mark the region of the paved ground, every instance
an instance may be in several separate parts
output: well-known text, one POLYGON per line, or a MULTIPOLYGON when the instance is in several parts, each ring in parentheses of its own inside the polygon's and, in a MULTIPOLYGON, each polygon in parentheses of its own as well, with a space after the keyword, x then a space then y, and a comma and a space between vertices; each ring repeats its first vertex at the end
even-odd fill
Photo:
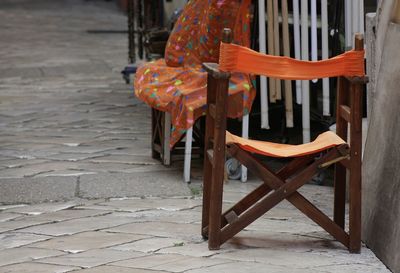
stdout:
MULTIPOLYGON (((126 18, 116 10, 112 3, 100 1, 66 0, 1 0, 0 7, 0 202, 5 205, 0 206, 0 272, 93 272, 307 272, 389 272, 365 246, 360 255, 352 255, 319 228, 284 203, 250 226, 218 251, 208 251, 207 244, 200 236, 201 200, 199 183, 193 183, 191 190, 181 182, 182 162, 177 162, 172 168, 166 168, 150 158, 150 113, 147 107, 135 100, 119 74, 127 59, 127 40, 124 34, 89 34, 87 30, 121 30, 126 28, 126 18), (58 199, 57 203, 26 204, 58 199), (134 198, 108 198, 127 196, 134 198)), ((224 198, 226 206, 259 184, 254 180, 246 184, 231 181, 227 184, 224 198)), ((329 187, 307 186, 307 195, 327 212, 328 204, 332 204, 332 193, 329 187)))
MULTIPOLYGON (((76 200, 65 203, 47 203, 35 205, 13 205, 0 207, 0 272, 32 273, 61 272, 103 273, 116 272, 154 272, 224 272, 228 273, 241 272, 292 272, 317 273, 361 272, 366 273, 389 272, 368 248, 363 247, 361 254, 351 254, 337 242, 333 240, 315 224, 307 220, 288 203, 284 203, 254 223, 222 247, 221 251, 208 251, 207 244, 200 236, 201 199, 197 197, 178 197, 176 198, 125 198, 106 200, 76 200)), ((326 211, 327 203, 332 203, 332 188, 319 186, 306 186, 306 195, 326 211)), ((243 184, 239 182, 229 182, 225 188, 225 205, 228 206, 259 183, 253 182, 243 184)))
MULTIPOLYGON (((127 30, 126 17, 118 11, 114 3, 102 1, 64 0, 2 0, 0 4, 0 175, 1 184, 0 202, 11 203, 69 199, 75 197, 95 198, 112 196, 171 195, 187 195, 190 191, 181 183, 181 171, 174 167, 166 169, 150 157, 150 110, 134 98, 129 86, 123 82, 120 72, 127 62, 127 34, 110 33, 92 34, 87 30, 127 30), (160 174, 168 171, 168 176, 164 176, 160 174)), ((180 168, 182 164, 175 164, 180 168)))

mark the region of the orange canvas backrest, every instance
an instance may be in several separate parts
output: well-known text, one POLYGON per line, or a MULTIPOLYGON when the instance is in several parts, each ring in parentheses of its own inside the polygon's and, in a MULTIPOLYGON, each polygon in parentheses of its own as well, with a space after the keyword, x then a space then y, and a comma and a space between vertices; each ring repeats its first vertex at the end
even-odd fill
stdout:
POLYGON ((254 51, 246 47, 233 44, 221 43, 221 52, 219 62, 219 67, 222 71, 231 72, 239 72, 251 74, 263 75, 269 77, 290 80, 308 80, 320 78, 343 76, 355 76, 362 77, 365 75, 364 60, 364 50, 351 50, 330 59, 318 61, 303 61, 287 57, 267 55, 254 51))
POLYGON ((219 57, 219 50, 222 33, 223 28, 230 28, 234 30, 234 41, 239 45, 249 46, 250 40, 250 16, 249 12, 251 1, 247 0, 190 0, 186 5, 175 25, 166 46, 165 57, 166 64, 173 67, 180 66, 189 66, 200 65, 204 62, 217 62, 219 57))

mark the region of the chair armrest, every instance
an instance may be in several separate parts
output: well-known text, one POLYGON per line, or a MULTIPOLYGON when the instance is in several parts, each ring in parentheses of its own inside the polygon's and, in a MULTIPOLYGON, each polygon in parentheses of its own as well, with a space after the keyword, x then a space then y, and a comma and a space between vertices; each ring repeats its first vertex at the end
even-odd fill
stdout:
POLYGON ((220 70, 219 69, 219 65, 215 63, 203 63, 202 67, 206 70, 207 73, 213 76, 213 78, 218 79, 229 79, 231 74, 228 72, 224 72, 220 70))

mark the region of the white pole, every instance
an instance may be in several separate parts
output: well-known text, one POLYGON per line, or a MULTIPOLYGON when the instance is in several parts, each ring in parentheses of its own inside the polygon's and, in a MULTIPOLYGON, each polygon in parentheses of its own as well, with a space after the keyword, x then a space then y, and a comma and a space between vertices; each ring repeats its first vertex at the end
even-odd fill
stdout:
POLYGON ((184 162, 184 182, 189 183, 190 183, 190 179, 191 159, 191 155, 193 136, 193 127, 191 127, 187 130, 186 135, 185 147, 184 162))
MULTIPOLYGON (((261 128, 266 129, 270 129, 269 125, 268 104, 268 98, 267 79, 265 76, 261 76, 260 78, 261 112, 261 128)), ((259 16, 259 47, 260 53, 266 54, 266 31, 265 22, 266 24, 265 15, 265 0, 258 0, 259 16)))
POLYGON ((317 61, 318 59, 318 50, 317 31, 317 1, 315 0, 311 0, 311 60, 313 61, 317 61))
POLYGON ((350 45, 353 46, 353 38, 356 32, 357 33, 360 29, 359 25, 360 21, 360 0, 352 0, 352 29, 351 38, 350 36, 351 41, 350 45))
MULTIPOLYGON (((249 127, 249 114, 247 114, 243 116, 242 123, 242 138, 248 139, 249 127)), ((247 168, 243 165, 241 165, 241 182, 247 182, 247 168)))
POLYGON ((345 45, 346 49, 349 48, 351 48, 352 44, 352 18, 351 20, 352 12, 352 4, 351 2, 352 0, 345 0, 345 45))
MULTIPOLYGON (((279 20, 279 7, 278 0, 274 0, 273 3, 273 26, 274 46, 274 55, 279 56, 280 56, 280 30, 279 25, 280 27, 279 20)), ((281 80, 279 79, 272 79, 275 80, 276 96, 276 100, 280 100, 282 99, 281 80)))
POLYGON ((360 15, 359 24, 359 28, 358 32, 362 33, 366 32, 363 30, 365 30, 364 23, 364 2, 365 1, 361 0, 359 6, 360 4, 360 13, 359 17, 360 15))
MULTIPOLYGON (((301 59, 300 38, 300 30, 299 9, 299 0, 293 0, 293 20, 294 36, 294 40, 295 58, 297 59, 301 59)), ((302 103, 302 98, 301 81, 297 79, 296 84, 296 101, 297 105, 302 103)))
MULTIPOLYGON (((268 24, 268 54, 273 55, 275 55, 274 42, 275 37, 274 34, 274 13, 273 9, 274 7, 273 0, 267 0, 267 4, 268 24)), ((269 78, 269 99, 271 103, 275 103, 276 101, 277 88, 276 87, 276 79, 274 78, 269 78)))
POLYGON ((170 145, 171 127, 171 114, 168 112, 164 112, 164 122, 163 127, 164 125, 164 130, 163 157, 163 164, 167 166, 171 165, 171 153, 169 145, 170 145))
MULTIPOLYGON (((281 2, 282 8, 281 12, 282 16, 282 27, 283 43, 283 47, 284 55, 290 57, 290 46, 289 35, 288 12, 288 1, 286 0, 282 0, 281 2)), ((286 121, 286 125, 289 129, 294 127, 293 120, 293 109, 292 86, 292 81, 290 80, 286 80, 284 81, 285 95, 285 105, 286 121)))
MULTIPOLYGON (((311 60, 313 61, 317 61, 318 59, 318 50, 317 23, 317 1, 315 0, 311 0, 311 60)), ((313 83, 315 83, 319 80, 314 78, 313 83)))
MULTIPOLYGON (((321 22, 322 44, 322 59, 328 59, 329 57, 329 50, 328 45, 329 47, 328 38, 328 9, 327 0, 321 0, 321 22)), ((330 91, 329 82, 329 78, 324 78, 323 81, 323 115, 326 116, 330 116, 330 99, 329 95, 330 91)))
MULTIPOLYGON (((302 115, 303 137, 303 143, 306 143, 310 141, 310 112, 309 89, 309 81, 302 81, 302 115)), ((309 37, 308 30, 308 0, 301 0, 301 40, 302 60, 309 60, 309 48, 308 35, 309 37)))

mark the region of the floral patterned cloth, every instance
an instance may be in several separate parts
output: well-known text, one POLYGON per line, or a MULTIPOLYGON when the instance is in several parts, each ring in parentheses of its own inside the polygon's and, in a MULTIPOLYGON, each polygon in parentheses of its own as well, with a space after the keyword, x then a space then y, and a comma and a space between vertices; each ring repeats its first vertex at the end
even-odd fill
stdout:
MULTIPOLYGON (((220 45, 223 27, 233 29, 234 43, 249 47, 250 43, 250 0, 189 0, 176 23, 168 41, 164 59, 146 63, 137 69, 134 86, 136 96, 155 109, 171 113, 172 128, 170 145, 171 149, 181 138, 188 128, 192 127, 195 121, 206 112, 206 101, 207 73, 201 68, 202 62, 218 62, 220 45)), ((231 78, 229 88, 229 96, 228 117, 236 118, 248 113, 255 96, 255 90, 249 75, 234 73, 231 78)))

